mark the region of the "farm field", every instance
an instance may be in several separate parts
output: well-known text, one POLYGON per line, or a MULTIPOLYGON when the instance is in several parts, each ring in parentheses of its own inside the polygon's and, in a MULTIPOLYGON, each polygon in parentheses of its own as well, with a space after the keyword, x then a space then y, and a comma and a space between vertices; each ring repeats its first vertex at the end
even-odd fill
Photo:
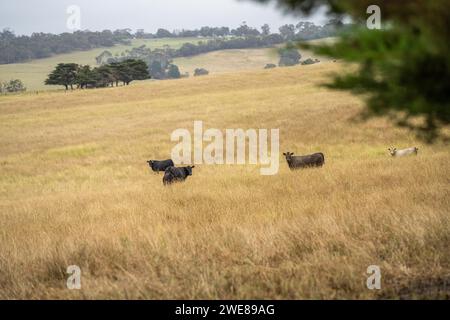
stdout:
MULTIPOLYGON (((221 73, 178 80, 136 82, 133 86, 68 92, 54 91, 0 97, 0 299, 324 299, 450 298, 450 155, 448 144, 425 145, 405 129, 394 127, 384 119, 373 119, 365 123, 354 119, 364 105, 361 99, 347 93, 333 91, 319 86, 333 73, 347 68, 339 63, 323 62, 315 65, 221 73), (280 129, 280 171, 274 176, 261 176, 256 165, 197 165, 186 182, 163 187, 162 176, 149 171, 146 160, 168 158, 175 143, 169 139, 176 128, 192 129, 194 120, 202 120, 205 128, 280 129), (291 172, 281 155, 286 151, 303 154, 320 151, 325 154, 325 167, 291 172), (367 267, 378 264, 382 273, 381 291, 366 288, 367 267), (77 264, 82 270, 81 290, 68 290, 66 267, 77 264), (393 145, 399 147, 419 146, 419 156, 391 158, 386 149, 393 145)), ((210 54, 221 60, 223 51, 210 54)), ((258 64, 265 59, 255 56, 258 64)))

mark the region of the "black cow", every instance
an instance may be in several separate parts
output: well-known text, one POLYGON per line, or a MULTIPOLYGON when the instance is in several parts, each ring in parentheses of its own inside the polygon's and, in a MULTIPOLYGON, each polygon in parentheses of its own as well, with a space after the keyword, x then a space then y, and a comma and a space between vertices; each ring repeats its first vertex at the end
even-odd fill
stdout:
POLYGON ((159 173, 160 171, 164 171, 169 167, 174 166, 174 164, 172 160, 170 159, 166 160, 160 161, 153 160, 147 161, 147 162, 152 170, 155 172, 159 173))
POLYGON ((178 167, 171 166, 165 170, 165 173, 163 179, 163 184, 166 185, 176 182, 180 182, 186 180, 187 177, 192 175, 192 169, 196 166, 178 167))
POLYGON ((300 156, 292 156, 295 154, 290 152, 283 153, 283 154, 286 158, 286 160, 290 169, 292 170, 301 168, 319 166, 323 166, 324 162, 325 162, 324 155, 323 153, 315 153, 310 155, 300 156))

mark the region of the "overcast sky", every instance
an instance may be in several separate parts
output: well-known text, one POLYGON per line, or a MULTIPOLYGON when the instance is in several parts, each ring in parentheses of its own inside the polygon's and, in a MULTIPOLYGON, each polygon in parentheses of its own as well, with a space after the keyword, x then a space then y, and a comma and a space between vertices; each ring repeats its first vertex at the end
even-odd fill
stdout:
POLYGON ((288 23, 295 23, 301 20, 309 20, 321 25, 326 19, 320 12, 309 18, 301 17, 286 16, 272 4, 264 5, 250 1, 230 0, 14 0, 10 1, 0 0, 0 28, 10 28, 17 34, 30 34, 34 32, 40 32, 59 33, 71 31, 66 26, 66 22, 69 16, 66 11, 69 6, 76 5, 81 9, 81 29, 85 30, 98 31, 106 29, 116 30, 114 29, 130 28, 134 30, 142 28, 147 32, 156 32, 157 28, 165 28, 171 31, 178 29, 194 29, 203 26, 227 26, 233 28, 237 27, 242 21, 246 21, 249 26, 259 27, 266 22, 275 30, 281 25, 288 23))

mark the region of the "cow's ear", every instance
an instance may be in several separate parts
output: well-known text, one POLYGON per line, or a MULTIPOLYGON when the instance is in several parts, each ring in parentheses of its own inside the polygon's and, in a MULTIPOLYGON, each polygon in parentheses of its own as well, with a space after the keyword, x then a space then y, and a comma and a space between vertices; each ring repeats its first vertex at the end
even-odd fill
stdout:
POLYGON ((195 168, 195 166, 191 166, 191 168, 195 168))
POLYGON ((284 156, 286 156, 286 153, 283 153, 284 156))

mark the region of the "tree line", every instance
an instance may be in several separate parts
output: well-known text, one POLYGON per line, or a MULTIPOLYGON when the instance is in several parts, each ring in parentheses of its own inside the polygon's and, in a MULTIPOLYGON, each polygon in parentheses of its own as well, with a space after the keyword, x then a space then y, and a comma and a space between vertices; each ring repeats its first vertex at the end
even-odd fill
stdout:
POLYGON ((279 34, 270 34, 268 35, 250 35, 226 39, 215 38, 205 41, 201 41, 196 44, 188 43, 183 44, 179 49, 173 49, 170 53, 172 57, 184 57, 196 55, 213 51, 232 49, 257 48, 270 47, 285 42, 285 39, 279 34))
MULTIPOLYGON (((47 33, 34 33, 30 36, 16 36, 12 30, 4 29, 0 34, 0 64, 16 63, 34 59, 45 58, 57 54, 103 47, 111 47, 117 44, 130 44, 132 39, 143 39, 181 37, 236 38, 234 42, 227 42, 228 47, 225 46, 221 49, 238 48, 267 45, 255 43, 262 37, 270 37, 265 40, 280 44, 281 39, 287 41, 301 39, 305 40, 326 37, 335 35, 337 26, 343 25, 339 21, 331 20, 321 27, 311 22, 300 22, 296 25, 290 24, 280 27, 277 33, 272 33, 269 24, 264 24, 259 30, 249 26, 244 22, 234 30, 227 27, 210 27, 206 26, 196 30, 179 30, 171 31, 160 28, 155 34, 147 33, 141 28, 134 33, 129 29, 119 29, 114 31, 106 30, 100 32, 84 31, 78 31, 71 33, 63 33, 58 35, 47 33), (243 37, 248 40, 238 40, 243 37)), ((195 50, 200 53, 210 51, 211 45, 221 46, 221 41, 202 46, 198 46, 195 50)), ((193 52, 193 47, 187 46, 180 51, 180 56, 186 52, 190 55, 197 54, 193 52)))
POLYGON ((59 85, 64 86, 66 90, 77 88, 81 89, 114 86, 114 84, 118 87, 120 82, 124 85, 129 85, 132 81, 149 79, 148 67, 144 61, 133 59, 128 59, 124 61, 112 63, 93 68, 88 65, 79 65, 75 63, 59 63, 54 70, 50 73, 45 81, 45 85, 59 85))
POLYGON ((64 33, 57 35, 46 33, 34 33, 30 36, 16 36, 11 30, 5 29, 0 34, 0 64, 6 64, 20 62, 29 60, 49 57, 56 54, 68 53, 74 51, 88 50, 93 48, 104 47, 111 47, 117 44, 130 44, 130 39, 128 33, 122 30, 111 31, 107 30, 100 32, 82 31, 78 31, 71 33, 64 33))
MULTIPOLYGON (((175 30, 172 32, 166 29, 159 28, 155 34, 145 32, 144 29, 138 29, 134 35, 135 38, 146 39, 158 38, 207 37, 222 37, 233 36, 237 37, 267 35, 272 34, 270 26, 267 24, 262 25, 259 29, 248 26, 244 20, 240 26, 234 29, 231 29, 227 27, 211 27, 205 26, 199 29, 191 30, 175 30)), ((299 39, 306 40, 327 37, 334 35, 336 31, 336 26, 343 26, 344 24, 339 19, 333 18, 323 25, 317 25, 312 22, 305 21, 301 21, 295 25, 293 24, 288 24, 281 26, 278 30, 278 34, 282 36, 285 40, 294 40, 299 39)))

